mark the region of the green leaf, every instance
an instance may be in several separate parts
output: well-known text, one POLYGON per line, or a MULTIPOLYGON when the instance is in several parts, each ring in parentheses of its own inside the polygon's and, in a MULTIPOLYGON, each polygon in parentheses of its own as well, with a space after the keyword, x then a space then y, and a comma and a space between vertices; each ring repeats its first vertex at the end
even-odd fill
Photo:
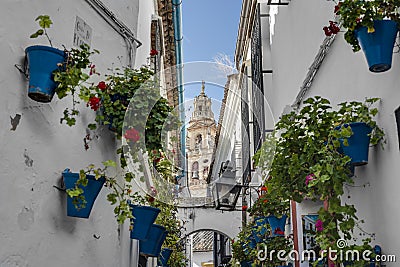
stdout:
POLYGON ((39 29, 39 30, 31 35, 30 38, 37 38, 39 36, 43 35, 44 31, 43 29, 39 29))
POLYGON ((107 161, 102 162, 105 167, 117 167, 117 165, 115 161, 111 160, 107 160, 107 161))
POLYGON ((112 205, 116 204, 117 200, 117 195, 115 193, 111 193, 107 195, 107 200, 112 203, 110 204, 112 205))
POLYGON ((95 130, 97 127, 97 125, 95 124, 88 124, 88 128, 91 130, 95 130))
POLYGON ((67 193, 71 198, 74 197, 75 197, 79 196, 84 193, 83 189, 78 187, 77 188, 71 189, 67 189, 67 193))

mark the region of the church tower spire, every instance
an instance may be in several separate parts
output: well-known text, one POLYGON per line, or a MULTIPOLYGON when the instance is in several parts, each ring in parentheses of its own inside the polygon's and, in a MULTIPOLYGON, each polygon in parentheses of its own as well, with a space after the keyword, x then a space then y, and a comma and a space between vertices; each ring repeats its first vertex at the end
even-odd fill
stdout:
POLYGON ((205 95, 205 82, 203 79, 202 84, 201 91, 201 95, 205 95))
POLYGON ((205 82, 203 79, 201 87, 201 91, 199 95, 195 97, 194 102, 194 111, 191 118, 192 120, 201 119, 208 119, 212 121, 214 121, 214 114, 212 110, 212 103, 211 98, 207 97, 205 93, 205 82))

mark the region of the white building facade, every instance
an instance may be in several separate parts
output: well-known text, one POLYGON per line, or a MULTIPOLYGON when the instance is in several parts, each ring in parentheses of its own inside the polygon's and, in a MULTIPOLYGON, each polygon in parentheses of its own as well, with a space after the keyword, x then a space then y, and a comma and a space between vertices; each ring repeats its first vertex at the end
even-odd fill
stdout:
MULTIPOLYGON (((354 180, 356 186, 346 187, 344 198, 347 203, 356 205, 358 217, 366 222, 361 226, 366 232, 376 234, 371 244, 381 245, 384 255, 400 255, 400 241, 397 229, 396 201, 398 197, 398 189, 399 182, 396 176, 398 172, 399 148, 398 133, 394 111, 400 106, 399 98, 400 94, 396 87, 399 81, 400 59, 397 53, 393 54, 392 69, 383 73, 373 73, 369 71, 363 52, 354 53, 343 37, 343 32, 338 33, 336 37, 326 37, 322 29, 330 20, 334 20, 334 3, 330 1, 311 0, 307 1, 294 0, 288 1, 282 0, 278 1, 268 0, 262 1, 244 0, 243 5, 235 58, 238 70, 251 78, 253 85, 249 84, 241 89, 250 100, 250 115, 242 121, 248 120, 250 141, 248 146, 243 145, 243 151, 250 150, 250 157, 257 149, 258 141, 262 142, 266 133, 273 129, 274 123, 284 114, 301 105, 301 101, 313 96, 321 96, 330 100, 333 106, 344 101, 362 101, 367 97, 381 97, 377 122, 384 130, 387 142, 382 150, 379 146, 370 148, 368 165, 356 168, 354 180), (263 103, 258 102, 258 97, 254 93, 254 87, 259 87, 265 98, 263 103), (255 130, 255 124, 252 116, 264 118, 255 130)), ((292 206, 291 229, 297 228, 297 247, 301 253, 304 247, 302 225, 306 215, 315 214, 323 203, 305 202, 292 206)), ((296 262, 296 266, 308 266, 306 262, 296 262)), ((397 266, 396 262, 387 262, 385 266, 397 266)), ((253 171, 251 178, 257 176, 253 171)))
POLYGON ((31 100, 27 95, 27 80, 13 65, 23 65, 25 54, 24 49, 28 46, 37 44, 48 45, 46 38, 31 39, 28 37, 39 28, 35 19, 40 15, 49 15, 53 22, 48 32, 54 46, 60 49, 74 47, 74 40, 77 18, 85 23, 86 29, 91 28, 87 41, 93 49, 98 49, 101 53, 93 56, 97 72, 101 73, 96 82, 104 79, 110 68, 137 67, 150 64, 151 38, 151 22, 158 18, 157 9, 157 1, 135 1, 131 0, 113 1, 105 0, 67 1, 40 0, 42 1, 4 1, 0 11, 2 26, 0 31, 1 63, 0 81, 3 95, 0 99, 0 110, 2 126, 0 131, 1 163, 0 163, 2 186, 0 190, 0 244, 0 266, 137 266, 137 242, 129 238, 129 222, 119 227, 114 216, 113 208, 106 199, 109 189, 103 188, 98 197, 89 219, 79 219, 66 216, 66 194, 52 186, 60 187, 61 173, 66 167, 76 172, 92 163, 98 165, 103 161, 117 158, 115 152, 118 142, 113 134, 106 127, 99 129, 90 144, 90 148, 86 151, 82 140, 88 134, 87 123, 94 120, 95 113, 88 108, 82 108, 75 127, 70 127, 60 123, 61 112, 71 103, 54 97, 51 103, 41 103, 31 100))

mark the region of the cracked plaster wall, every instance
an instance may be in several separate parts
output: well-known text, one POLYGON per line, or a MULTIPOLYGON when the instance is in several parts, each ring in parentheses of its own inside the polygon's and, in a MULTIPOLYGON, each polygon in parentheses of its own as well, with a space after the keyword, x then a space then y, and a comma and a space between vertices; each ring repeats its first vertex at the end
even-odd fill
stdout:
MULTIPOLYGON (((29 36, 38 29, 35 19, 38 15, 48 14, 54 22, 48 31, 54 46, 62 49, 62 44, 68 48, 72 47, 75 17, 78 16, 91 26, 93 33, 91 45, 102 53, 93 57, 97 71, 104 75, 109 67, 120 67, 128 62, 125 41, 84 1, 42 0, 38 1, 16 0, 3 0, 0 12, 0 52, 1 56, 0 71, 0 88, 2 94, 0 98, 0 179, 0 267, 93 266, 134 266, 129 262, 135 260, 136 243, 130 241, 126 224, 119 230, 113 214, 113 208, 106 200, 107 189, 103 188, 96 201, 89 219, 66 217, 66 195, 52 186, 60 185, 61 173, 67 167, 75 172, 91 163, 98 164, 104 160, 115 159, 114 153, 116 144, 113 134, 104 127, 97 131, 98 137, 93 140, 88 151, 84 150, 83 138, 86 134, 85 124, 94 120, 94 113, 82 105, 80 109, 82 113, 77 120, 77 125, 72 128, 60 123, 63 109, 71 103, 66 99, 60 100, 55 96, 51 103, 38 103, 27 97, 27 80, 13 65, 23 63, 25 48, 30 45, 39 44, 48 45, 46 38, 30 39, 29 36)), ((132 0, 109 1, 103 3, 136 34, 139 10, 150 17, 154 10, 152 1, 142 3, 132 0)), ((133 55, 149 54, 150 45, 147 40, 133 55)), ((151 27, 142 23, 141 27, 151 27)))

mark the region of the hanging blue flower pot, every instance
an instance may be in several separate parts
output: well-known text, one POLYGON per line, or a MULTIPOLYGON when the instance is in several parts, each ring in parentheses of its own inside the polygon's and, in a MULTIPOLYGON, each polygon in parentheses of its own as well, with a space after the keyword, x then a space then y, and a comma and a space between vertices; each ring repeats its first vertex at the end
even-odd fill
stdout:
POLYGON ((148 235, 146 240, 140 240, 139 243, 139 250, 141 255, 152 257, 158 257, 161 251, 161 247, 167 235, 167 231, 164 227, 159 225, 153 224, 150 228, 148 235))
POLYGON ((240 264, 241 267, 252 267, 252 261, 241 261, 240 264))
POLYGON ((29 79, 28 96, 35 101, 42 102, 46 103, 51 101, 54 94, 56 88, 58 84, 53 80, 53 72, 59 68, 58 64, 63 63, 65 60, 66 55, 64 51, 54 48, 46 46, 31 46, 26 48, 25 53, 26 53, 29 71, 29 79))
POLYGON ((164 248, 162 249, 157 262, 158 262, 158 266, 168 267, 168 265, 167 263, 173 251, 173 250, 168 248, 164 248))
POLYGON ((249 241, 249 246, 252 250, 253 249, 257 246, 257 243, 254 237, 252 236, 250 236, 249 239, 250 243, 249 241))
POLYGON ((257 243, 263 242, 262 241, 263 239, 261 233, 260 235, 260 231, 258 231, 258 227, 257 226, 253 226, 252 229, 252 236, 256 242, 257 243))
POLYGON ((340 140, 341 147, 340 148, 341 153, 345 154, 351 158, 351 165, 357 166, 364 165, 368 163, 368 157, 370 138, 369 134, 372 132, 372 128, 365 123, 361 122, 354 122, 356 123, 345 124, 344 127, 350 126, 353 133, 351 137, 347 139, 348 141, 348 146, 343 145, 343 140, 340 140))
MULTIPOLYGON (((89 216, 95 201, 98 195, 102 188, 105 181, 104 176, 96 180, 94 175, 86 175, 88 182, 87 186, 80 186, 84 191, 83 195, 87 203, 86 204, 85 208, 77 209, 73 203, 73 199, 67 195, 67 216, 83 218, 88 218, 89 216)), ((66 189, 74 189, 75 185, 79 178, 79 173, 72 173, 68 168, 62 173, 65 186, 66 189)))
POLYGON ((256 219, 255 217, 255 222, 258 227, 257 226, 258 232, 259 234, 264 235, 266 234, 267 230, 268 218, 266 217, 257 217, 256 219))
POLYGON ((383 72, 388 70, 391 68, 392 60, 393 49, 398 30, 397 22, 390 20, 374 20, 374 27, 375 31, 372 33, 368 33, 367 27, 361 27, 355 31, 355 34, 363 51, 365 55, 371 72, 383 72))
POLYGON ((144 240, 146 239, 153 224, 157 217, 160 212, 160 209, 154 207, 146 206, 141 206, 131 205, 132 209, 132 214, 134 218, 133 221, 133 227, 130 234, 131 239, 144 240))
POLYGON ((275 216, 271 215, 272 216, 268 216, 268 221, 270 225, 273 237, 280 236, 284 236, 285 227, 286 223, 287 215, 284 215, 280 218, 279 219, 275 216))

